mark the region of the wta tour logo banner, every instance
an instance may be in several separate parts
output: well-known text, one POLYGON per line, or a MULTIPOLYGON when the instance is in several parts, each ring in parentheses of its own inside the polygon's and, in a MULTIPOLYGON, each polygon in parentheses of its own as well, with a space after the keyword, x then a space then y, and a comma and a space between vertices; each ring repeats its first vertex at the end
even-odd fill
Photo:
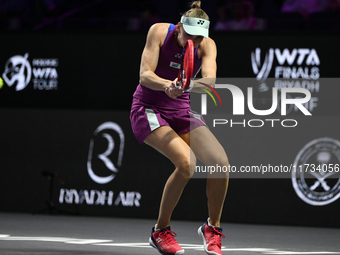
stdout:
POLYGON ((6 63, 4 72, 2 76, 6 84, 10 87, 11 87, 15 84, 16 84, 15 89, 17 91, 23 90, 29 83, 31 79, 32 70, 31 72, 31 66, 27 59, 28 59, 28 53, 27 53, 23 56, 14 56, 9 59, 6 63))
POLYGON ((2 76, 4 82, 9 88, 13 88, 17 91, 21 91, 27 88, 31 83, 34 90, 58 90, 58 73, 57 69, 59 65, 59 60, 56 58, 34 58, 30 61, 30 57, 29 53, 25 53, 23 56, 17 55, 10 57, 4 65, 4 70, 2 76))

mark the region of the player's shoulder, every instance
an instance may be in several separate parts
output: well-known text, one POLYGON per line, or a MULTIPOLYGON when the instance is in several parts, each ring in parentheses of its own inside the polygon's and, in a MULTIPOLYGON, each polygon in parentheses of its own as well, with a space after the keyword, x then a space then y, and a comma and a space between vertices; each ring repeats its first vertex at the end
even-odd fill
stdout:
POLYGON ((171 23, 156 23, 152 25, 149 30, 149 33, 157 35, 160 35, 167 34, 170 24, 171 23))
POLYGON ((148 32, 148 40, 151 40, 158 43, 161 46, 163 42, 167 35, 170 24, 171 23, 154 23, 150 28, 148 32))
POLYGON ((214 40, 212 38, 208 37, 209 38, 204 38, 203 42, 204 46, 209 47, 215 47, 216 49, 216 44, 214 40))
POLYGON ((208 37, 209 38, 204 38, 200 45, 201 53, 202 55, 200 56, 207 55, 211 55, 211 54, 215 55, 217 50, 216 44, 214 40, 212 38, 208 37))

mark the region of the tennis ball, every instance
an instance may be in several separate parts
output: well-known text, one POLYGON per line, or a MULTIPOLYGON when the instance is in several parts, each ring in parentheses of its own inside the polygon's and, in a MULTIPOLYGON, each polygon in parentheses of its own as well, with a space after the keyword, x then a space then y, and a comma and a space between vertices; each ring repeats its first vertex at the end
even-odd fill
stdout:
POLYGON ((3 87, 4 83, 2 78, 0 76, 0 89, 3 87))

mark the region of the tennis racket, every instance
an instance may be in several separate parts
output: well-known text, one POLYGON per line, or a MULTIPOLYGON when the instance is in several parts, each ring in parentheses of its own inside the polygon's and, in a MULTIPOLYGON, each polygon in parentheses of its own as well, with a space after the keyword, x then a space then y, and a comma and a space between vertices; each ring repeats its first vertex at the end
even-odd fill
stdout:
POLYGON ((182 59, 177 81, 177 87, 182 87, 184 91, 185 90, 191 90, 193 86, 193 81, 191 80, 193 77, 194 56, 194 44, 192 40, 188 40, 183 50, 182 57, 182 59))

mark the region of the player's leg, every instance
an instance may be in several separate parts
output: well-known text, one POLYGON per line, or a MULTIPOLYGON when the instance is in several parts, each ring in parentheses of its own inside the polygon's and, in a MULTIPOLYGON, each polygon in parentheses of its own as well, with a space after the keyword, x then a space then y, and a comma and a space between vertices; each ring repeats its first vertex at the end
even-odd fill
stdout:
MULTIPOLYGON (((220 226, 220 221, 225 198, 228 186, 229 173, 227 172, 220 171, 212 174, 208 174, 206 190, 208 202, 209 216, 208 221, 198 228, 198 233, 202 239, 206 253, 217 255, 222 255, 221 244, 221 237, 224 237, 223 230, 220 226)), ((206 126, 201 126, 190 131, 190 146, 198 158, 207 166, 221 167, 222 168, 228 169, 229 164, 227 156, 222 146, 206 126)))
MULTIPOLYGON (((205 250, 207 254, 222 255, 221 244, 221 237, 224 237, 223 230, 220 226, 220 220, 228 185, 228 172, 221 172, 216 175, 216 171, 215 174, 208 174, 206 190, 208 201, 209 216, 208 221, 198 228, 198 234, 202 239, 205 250)), ((227 168, 229 163, 227 156, 223 148, 207 127, 202 126, 182 135, 182 138, 188 142, 191 148, 198 158, 207 166, 224 166, 227 168)))
POLYGON ((175 166, 175 169, 168 179, 164 188, 159 211, 159 215, 156 228, 160 228, 169 226, 171 215, 180 197, 185 186, 193 174, 196 166, 196 158, 189 146, 189 145, 168 126, 162 126, 154 131, 149 135, 147 137, 144 142, 152 147, 170 159, 175 166))
MULTIPOLYGON (((191 149, 195 153, 196 157, 202 161, 206 166, 220 166, 221 168, 228 169, 229 163, 228 158, 226 154, 224 149, 214 135, 210 131, 207 127, 201 126, 181 136, 184 140, 189 141, 191 149)), ((216 172, 212 174, 208 174, 207 182, 206 191, 208 202, 209 215, 210 219, 210 224, 219 227, 220 225, 220 220, 227 191, 228 185, 229 176, 228 172, 216 172)))

